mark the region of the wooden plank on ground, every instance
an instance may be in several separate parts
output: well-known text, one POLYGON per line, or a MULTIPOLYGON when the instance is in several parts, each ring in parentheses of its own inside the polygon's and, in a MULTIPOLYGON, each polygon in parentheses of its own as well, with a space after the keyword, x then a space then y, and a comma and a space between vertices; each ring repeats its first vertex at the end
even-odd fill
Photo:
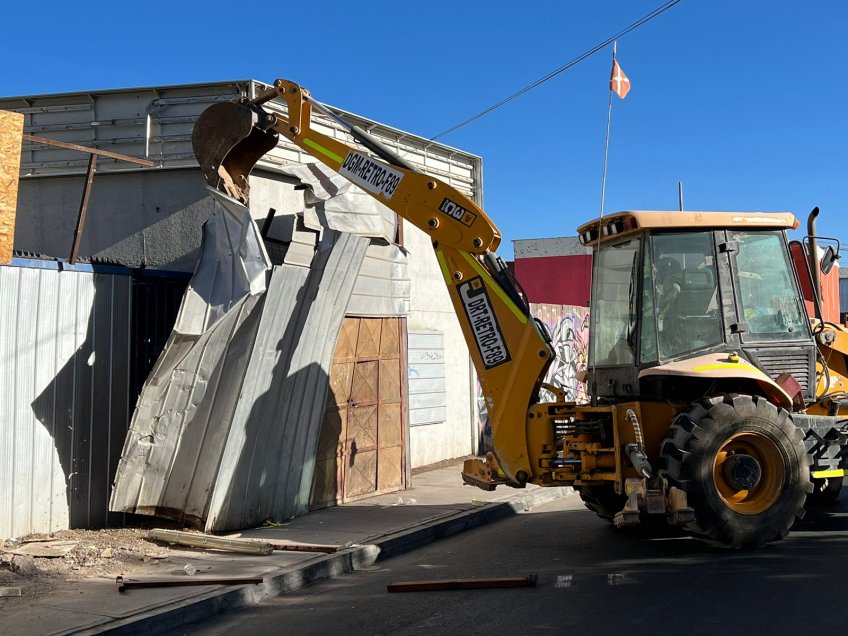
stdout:
POLYGON ((201 548, 221 550, 231 552, 259 555, 270 555, 273 551, 272 546, 266 541, 257 541, 250 539, 237 539, 225 538, 199 533, 162 529, 151 529, 148 533, 148 538, 156 541, 201 548))
POLYGON ((536 575, 528 576, 497 577, 481 578, 410 581, 394 583, 387 585, 387 592, 412 592, 421 591, 454 590, 531 587, 535 586, 537 579, 536 575))
POLYGON ((271 539, 266 541, 272 545, 274 550, 285 551, 315 552, 328 553, 334 553, 339 550, 339 546, 327 544, 309 544, 287 540, 275 540, 271 539))

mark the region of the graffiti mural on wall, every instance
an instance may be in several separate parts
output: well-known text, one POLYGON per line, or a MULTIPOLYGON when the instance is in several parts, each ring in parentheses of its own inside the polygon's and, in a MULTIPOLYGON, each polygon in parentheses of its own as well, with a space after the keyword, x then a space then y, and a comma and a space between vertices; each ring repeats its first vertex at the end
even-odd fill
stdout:
MULTIPOLYGON (((586 370, 588 361, 589 329, 589 312, 587 308, 573 306, 530 303, 531 313, 546 325, 552 337, 556 357, 548 371, 544 381, 565 390, 565 400, 583 403, 588 402, 585 384, 578 380, 578 373, 586 370)), ((552 399, 552 395, 548 394, 545 398, 552 399)))
MULTIPOLYGON (((586 370, 588 361, 589 329, 589 308, 564 305, 530 303, 530 308, 533 315, 546 325, 551 336, 556 356, 543 381, 565 390, 565 400, 581 403, 588 402, 586 385, 578 380, 578 373, 586 370)), ((486 402, 482 393, 482 388, 478 381, 477 386, 478 427, 478 454, 482 455, 492 449, 491 431, 487 416, 486 402)), ((542 391, 542 400, 553 400, 553 395, 546 391, 542 391)))

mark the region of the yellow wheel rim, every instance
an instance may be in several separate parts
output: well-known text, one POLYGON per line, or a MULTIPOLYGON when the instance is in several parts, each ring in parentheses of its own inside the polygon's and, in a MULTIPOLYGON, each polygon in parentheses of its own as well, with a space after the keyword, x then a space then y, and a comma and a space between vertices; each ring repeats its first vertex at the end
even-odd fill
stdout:
POLYGON ((770 508, 778 499, 783 489, 785 477, 785 460, 777 445, 769 438, 757 432, 744 432, 733 435, 724 442, 715 457, 712 471, 714 483, 720 498, 727 507, 740 514, 752 515, 761 513, 770 508), (741 474, 741 478, 734 477, 741 474))

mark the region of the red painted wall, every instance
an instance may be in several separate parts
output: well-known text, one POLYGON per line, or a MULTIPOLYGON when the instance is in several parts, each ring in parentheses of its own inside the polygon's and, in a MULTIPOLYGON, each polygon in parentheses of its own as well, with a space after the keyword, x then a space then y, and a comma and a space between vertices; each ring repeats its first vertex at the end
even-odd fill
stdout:
POLYGON ((526 293, 530 303, 545 303, 588 307, 591 288, 591 255, 575 255, 571 256, 558 256, 523 258, 517 258, 514 263, 516 277, 526 293))

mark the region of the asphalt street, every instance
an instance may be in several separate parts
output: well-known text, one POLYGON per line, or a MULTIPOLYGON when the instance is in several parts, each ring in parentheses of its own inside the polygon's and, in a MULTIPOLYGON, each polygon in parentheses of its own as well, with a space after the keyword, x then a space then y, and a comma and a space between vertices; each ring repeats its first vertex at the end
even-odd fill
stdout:
POLYGON ((246 609, 229 613, 179 633, 214 635, 283 633, 290 634, 441 634, 550 632, 600 634, 756 634, 845 633, 848 586, 848 491, 836 506, 808 513, 786 540, 752 553, 712 548, 674 531, 658 536, 637 530, 618 531, 584 509, 577 497, 566 498, 488 526, 445 539, 408 554, 378 562, 366 569, 246 609), (386 585, 400 581, 524 575, 537 574, 539 581, 534 588, 387 593, 386 585))

